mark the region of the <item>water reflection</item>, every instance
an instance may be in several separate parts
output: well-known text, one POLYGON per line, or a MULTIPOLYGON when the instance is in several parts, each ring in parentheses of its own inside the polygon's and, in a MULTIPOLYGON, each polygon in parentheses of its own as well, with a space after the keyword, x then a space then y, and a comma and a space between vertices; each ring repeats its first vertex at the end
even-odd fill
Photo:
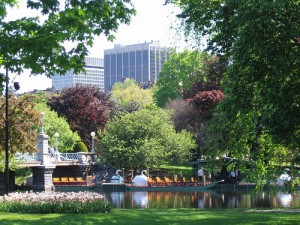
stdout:
POLYGON ((224 191, 189 192, 110 192, 105 192, 103 193, 109 201, 113 203, 114 207, 121 208, 199 208, 203 209, 216 208, 268 208, 291 207, 300 207, 300 192, 287 193, 283 192, 268 192, 252 193, 248 191, 224 191))

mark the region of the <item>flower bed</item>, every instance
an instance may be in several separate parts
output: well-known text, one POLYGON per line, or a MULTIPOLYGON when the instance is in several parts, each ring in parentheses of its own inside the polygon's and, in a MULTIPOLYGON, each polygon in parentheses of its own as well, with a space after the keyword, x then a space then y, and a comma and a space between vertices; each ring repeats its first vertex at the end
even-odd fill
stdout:
POLYGON ((59 192, 47 193, 43 192, 37 193, 32 192, 20 193, 16 192, 14 193, 10 193, 0 198, 0 210, 5 212, 28 213, 98 213, 100 212, 105 213, 110 212, 112 207, 110 203, 101 195, 97 193, 91 192, 59 192))

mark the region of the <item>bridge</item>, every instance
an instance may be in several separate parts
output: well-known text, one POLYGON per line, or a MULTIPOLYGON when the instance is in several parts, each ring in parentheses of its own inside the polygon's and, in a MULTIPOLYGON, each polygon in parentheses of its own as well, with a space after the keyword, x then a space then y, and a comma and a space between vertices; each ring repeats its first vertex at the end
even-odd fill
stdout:
MULTIPOLYGON (((63 153, 55 152, 49 153, 49 147, 48 143, 49 137, 42 129, 41 133, 37 135, 37 145, 38 153, 27 153, 23 154, 19 153, 15 155, 15 159, 19 162, 18 165, 20 167, 27 167, 31 168, 32 172, 32 185, 30 185, 30 189, 36 191, 52 191, 54 188, 53 181, 53 177, 63 176, 67 176, 82 177, 88 175, 93 172, 94 160, 94 154, 81 152, 77 153, 63 153)), ((14 173, 10 170, 9 181, 9 189, 12 190, 14 189, 14 173)), ((4 175, 0 180, 0 189, 4 189, 5 183, 4 175)))
MULTIPOLYGON (((43 153, 43 157, 45 161, 46 161, 57 166, 63 166, 82 165, 93 164, 93 160, 94 154, 92 153, 79 152, 77 153, 64 153, 56 152, 54 153, 43 153)), ((34 153, 17 153, 15 156, 16 161, 18 162, 18 167, 36 167, 42 165, 41 154, 38 152, 34 153)))

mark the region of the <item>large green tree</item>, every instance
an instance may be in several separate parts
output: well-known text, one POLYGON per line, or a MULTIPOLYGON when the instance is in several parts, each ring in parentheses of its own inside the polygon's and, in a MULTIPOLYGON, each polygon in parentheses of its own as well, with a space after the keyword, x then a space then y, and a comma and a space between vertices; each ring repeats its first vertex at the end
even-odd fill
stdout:
MULTIPOLYGON (((64 1, 58 0, 43 0, 37 1, 31 0, 27 0, 27 10, 32 12, 31 17, 24 17, 20 19, 9 21, 7 17, 7 7, 17 7, 19 1, 13 0, 1 0, 0 7, 0 57, 2 57, 4 66, 11 72, 21 74, 24 69, 30 69, 32 74, 44 74, 50 77, 56 74, 64 74, 71 69, 76 73, 83 71, 84 63, 84 58, 88 53, 88 47, 92 46, 95 35, 104 34, 109 40, 113 40, 113 35, 117 30, 121 23, 128 24, 135 12, 130 0, 68 0, 64 1), (66 42, 72 43, 72 47, 68 49, 64 47, 66 42)), ((0 84, 4 79, 4 75, 0 73, 0 84)))
POLYGON ((207 36, 209 49, 228 57, 232 63, 228 71, 224 86, 227 98, 230 102, 231 110, 236 112, 233 115, 240 111, 247 112, 251 110, 257 110, 254 106, 254 98, 256 105, 259 96, 259 108, 263 113, 262 121, 277 139, 285 144, 292 143, 299 145, 300 103, 300 79, 299 61, 300 47, 299 43, 300 29, 298 22, 300 18, 300 0, 283 1, 275 0, 245 1, 241 2, 233 0, 226 1, 184 0, 169 1, 181 6, 182 12, 179 16, 186 22, 186 32, 207 36))
POLYGON ((130 79, 125 79, 124 82, 118 82, 113 85, 111 93, 111 99, 121 111, 125 111, 130 112, 138 110, 148 105, 150 105, 154 103, 152 90, 150 89, 142 89, 134 80, 130 79))
POLYGON ((183 89, 187 89, 191 84, 191 80, 194 79, 201 69, 203 64, 202 65, 203 54, 196 50, 192 51, 186 49, 182 52, 177 53, 175 52, 171 54, 169 58, 165 61, 155 86, 155 91, 154 95, 158 106, 163 107, 169 100, 173 100, 181 97, 181 93, 183 89))
POLYGON ((268 167, 276 160, 280 147, 274 144, 283 144, 292 150, 294 154, 299 152, 300 142, 300 72, 299 68, 300 58, 300 47, 299 42, 300 28, 298 24, 300 17, 300 0, 285 1, 275 0, 267 0, 253 1, 249 0, 241 1, 230 0, 226 1, 184 0, 167 1, 181 6, 182 12, 179 16, 184 20, 187 34, 194 33, 196 38, 205 35, 208 39, 208 48, 213 51, 229 59, 231 63, 228 69, 223 85, 223 90, 225 94, 225 99, 220 106, 218 114, 219 118, 216 124, 219 129, 224 128, 221 134, 224 150, 240 158, 246 155, 253 160, 257 176, 256 181, 263 180, 268 167))
POLYGON ((81 141, 79 135, 71 130, 69 125, 65 118, 61 117, 58 116, 57 112, 54 111, 49 108, 46 104, 47 103, 39 102, 35 107, 35 111, 36 109, 39 113, 44 112, 44 129, 45 133, 49 136, 49 143, 51 147, 56 148, 56 140, 54 136, 55 132, 59 134, 58 143, 58 150, 61 152, 73 151, 74 146, 77 141, 81 141))
POLYGON ((177 134, 170 119, 170 114, 167 110, 153 108, 149 109, 146 108, 141 110, 126 114, 107 123, 105 130, 101 134, 103 146, 101 156, 105 158, 106 163, 119 168, 136 169, 158 167, 166 162, 174 161, 175 162, 186 162, 190 157, 190 150, 195 147, 195 144, 190 133, 183 131, 177 134))

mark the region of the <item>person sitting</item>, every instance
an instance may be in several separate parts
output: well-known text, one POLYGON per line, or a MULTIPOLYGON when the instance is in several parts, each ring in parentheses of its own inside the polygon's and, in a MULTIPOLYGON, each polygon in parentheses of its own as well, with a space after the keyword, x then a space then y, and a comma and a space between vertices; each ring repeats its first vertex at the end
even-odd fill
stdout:
POLYGON ((203 167, 199 168, 199 170, 197 172, 199 182, 203 182, 203 167))

